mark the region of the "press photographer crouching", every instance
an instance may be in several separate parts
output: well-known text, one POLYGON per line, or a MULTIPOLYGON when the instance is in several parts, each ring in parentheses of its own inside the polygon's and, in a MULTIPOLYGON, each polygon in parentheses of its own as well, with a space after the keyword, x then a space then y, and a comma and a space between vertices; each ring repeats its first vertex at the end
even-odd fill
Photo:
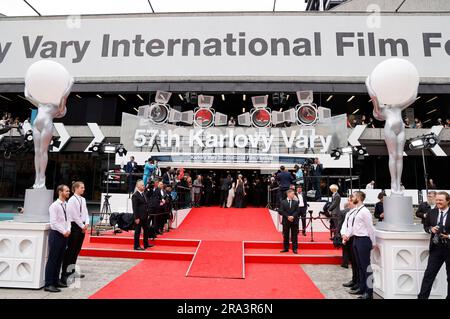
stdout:
POLYGON ((447 217, 449 209, 450 195, 446 192, 438 192, 436 196, 436 206, 426 216, 424 223, 424 228, 426 232, 431 234, 430 240, 428 264, 424 274, 420 292, 419 291, 418 299, 428 299, 432 288, 433 283, 442 265, 445 261, 447 276, 447 295, 446 299, 450 299, 450 243, 449 239, 450 221, 447 217))

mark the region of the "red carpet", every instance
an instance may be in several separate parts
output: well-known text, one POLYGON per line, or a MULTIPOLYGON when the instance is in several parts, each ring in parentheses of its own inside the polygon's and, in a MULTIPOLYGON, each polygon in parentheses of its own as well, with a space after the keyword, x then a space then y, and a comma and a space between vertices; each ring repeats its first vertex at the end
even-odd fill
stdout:
POLYGON ((188 271, 186 276, 195 277, 204 277, 227 278, 241 279, 244 278, 243 243, 235 241, 202 241, 200 244, 188 271))
POLYGON ((145 260, 116 279, 89 298, 94 299, 181 299, 210 299, 214 298, 235 299, 322 299, 323 297, 319 290, 305 273, 299 265, 289 264, 246 264, 246 278, 242 280, 219 278, 186 277, 185 273, 189 265, 189 261, 145 260))
POLYGON ((164 238, 211 240, 220 241, 249 241, 253 240, 270 241, 280 241, 282 237, 276 230, 269 213, 267 209, 261 208, 247 208, 243 209, 212 207, 204 207, 202 208, 193 208, 182 224, 180 228, 174 230, 164 234, 164 238))
MULTIPOLYGON (((283 237, 277 232, 267 209, 248 208, 244 209, 225 209, 216 207, 194 208, 179 228, 163 235, 161 239, 186 239, 202 241, 192 261, 174 260, 146 259, 92 295, 92 299, 113 298, 178 298, 182 299, 223 298, 253 299, 278 298, 324 298, 319 290, 304 272, 297 261, 292 259, 292 264, 273 264, 273 256, 283 255, 276 252, 283 237), (268 258, 270 262, 264 260, 260 263, 244 263, 243 241, 264 241, 266 244, 249 243, 248 255, 244 260, 268 258), (275 254, 262 256, 258 253, 271 251, 275 254), (230 278, 246 278, 241 280, 235 280, 230 278), (252 248, 260 247, 260 251, 252 248)), ((323 243, 329 234, 314 234, 317 245, 311 246, 309 254, 316 249, 328 248, 329 243, 323 243)), ((310 237, 299 236, 300 242, 309 242, 310 237)), ((289 256, 283 258, 303 258, 303 256, 289 256)), ((124 242, 131 233, 122 235, 124 242)), ((305 258, 309 258, 308 252, 304 252, 305 258)))

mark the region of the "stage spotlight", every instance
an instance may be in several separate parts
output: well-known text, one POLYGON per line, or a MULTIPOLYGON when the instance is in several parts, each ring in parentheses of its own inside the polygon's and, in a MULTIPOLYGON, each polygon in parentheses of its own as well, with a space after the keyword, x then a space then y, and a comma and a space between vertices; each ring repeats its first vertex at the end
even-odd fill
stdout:
POLYGON ((420 149, 428 149, 432 148, 438 144, 439 140, 438 136, 434 133, 430 133, 408 140, 409 149, 413 150, 420 149))
POLYGON ((127 154, 127 150, 124 148, 123 144, 119 144, 119 146, 118 144, 116 148, 116 152, 120 157, 121 155, 121 157, 126 155, 127 154))
POLYGON ((296 105, 297 118, 298 124, 308 126, 316 124, 318 120, 318 110, 317 105, 313 103, 313 93, 312 89, 307 91, 297 91, 296 93, 299 104, 296 105))
POLYGON ((109 144, 104 144, 102 149, 101 150, 102 153, 111 154, 117 153, 116 152, 116 145, 114 144, 107 143, 109 144))
POLYGON ((421 150, 422 159, 424 172, 424 181, 425 185, 426 193, 428 193, 428 176, 427 167, 425 159, 425 154, 424 150, 426 149, 430 149, 437 145, 440 141, 438 137, 435 133, 430 133, 424 135, 413 138, 408 140, 407 143, 410 150, 421 150))
POLYGON ((343 154, 352 154, 353 152, 353 151, 352 147, 348 146, 349 147, 343 147, 341 150, 343 154))
POLYGON ((333 159, 337 160, 341 157, 342 153, 340 149, 335 149, 333 150, 332 150, 331 154, 330 154, 332 158, 335 158, 333 159))
POLYGON ((33 142, 33 134, 31 130, 27 131, 24 137, 25 142, 28 143, 33 142))
POLYGON ((366 150, 366 147, 360 146, 355 146, 354 145, 353 150, 358 156, 366 156, 364 155, 368 154, 366 150))
POLYGON ((99 154, 101 150, 102 143, 94 143, 89 149, 88 147, 88 151, 92 152, 94 154, 99 154))
POLYGON ((50 142, 50 147, 51 149, 58 148, 60 147, 61 143, 59 140, 59 137, 53 137, 51 141, 50 142))

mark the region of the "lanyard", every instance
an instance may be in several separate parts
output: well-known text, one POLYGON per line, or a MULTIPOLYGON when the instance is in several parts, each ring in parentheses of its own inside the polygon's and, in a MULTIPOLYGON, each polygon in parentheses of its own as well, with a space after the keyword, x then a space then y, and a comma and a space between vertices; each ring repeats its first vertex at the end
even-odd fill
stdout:
MULTIPOLYGON (((354 226, 356 216, 360 210, 364 207, 364 205, 360 207, 355 213, 353 218, 352 227, 354 226)), ((354 214, 352 212, 349 216, 349 218, 347 220, 347 228, 348 226, 350 215, 354 214)))
POLYGON ((67 221, 67 216, 66 212, 65 205, 64 206, 62 202, 61 205, 61 206, 63 210, 65 218, 66 223, 67 221))
POLYGON ((78 197, 75 196, 75 199, 76 197, 78 204, 79 202, 80 212, 80 217, 82 213, 82 199, 79 200, 78 197))

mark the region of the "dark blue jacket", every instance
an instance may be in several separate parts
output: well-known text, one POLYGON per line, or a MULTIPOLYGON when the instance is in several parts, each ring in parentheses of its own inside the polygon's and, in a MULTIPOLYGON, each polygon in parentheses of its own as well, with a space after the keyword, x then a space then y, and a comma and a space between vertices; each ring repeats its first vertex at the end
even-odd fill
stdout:
POLYGON ((284 189, 289 188, 293 184, 294 178, 293 174, 287 171, 282 171, 277 174, 277 178, 279 183, 280 188, 284 189))

